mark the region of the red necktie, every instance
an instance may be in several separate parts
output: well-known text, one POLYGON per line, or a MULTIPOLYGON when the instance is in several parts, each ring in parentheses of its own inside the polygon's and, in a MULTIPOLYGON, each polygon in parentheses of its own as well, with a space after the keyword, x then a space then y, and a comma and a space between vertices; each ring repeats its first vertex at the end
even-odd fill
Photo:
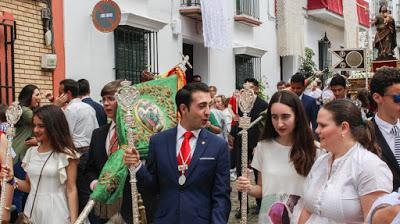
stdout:
POLYGON ((113 130, 114 131, 112 137, 110 141, 109 152, 109 156, 111 156, 116 150, 117 152, 118 146, 118 144, 117 133, 114 125, 113 130))
POLYGON ((189 132, 185 132, 183 141, 180 150, 180 154, 179 152, 177 157, 178 161, 178 165, 183 165, 183 163, 184 161, 186 165, 189 166, 191 158, 190 157, 191 150, 189 142, 191 137, 193 137, 193 133, 188 131, 189 132), (183 162, 182 160, 183 158, 183 162))

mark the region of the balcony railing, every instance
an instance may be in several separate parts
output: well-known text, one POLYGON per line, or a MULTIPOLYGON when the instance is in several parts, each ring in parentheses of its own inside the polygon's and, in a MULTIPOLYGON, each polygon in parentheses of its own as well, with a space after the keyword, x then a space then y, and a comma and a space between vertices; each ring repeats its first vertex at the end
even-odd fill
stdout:
POLYGON ((259 0, 236 0, 236 15, 244 15, 255 18, 255 19, 259 20, 260 12, 259 4, 259 0))
POLYGON ((181 0, 181 7, 179 10, 180 14, 187 17, 200 21, 202 20, 200 4, 200 0, 181 0))
POLYGON ((181 0, 181 7, 189 7, 196 6, 200 6, 200 0, 181 0))

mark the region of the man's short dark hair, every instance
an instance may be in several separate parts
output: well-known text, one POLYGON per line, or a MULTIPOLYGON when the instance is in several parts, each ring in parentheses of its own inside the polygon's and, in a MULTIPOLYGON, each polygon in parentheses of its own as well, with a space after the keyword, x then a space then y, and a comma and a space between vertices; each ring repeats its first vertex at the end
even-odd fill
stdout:
POLYGON ((253 84, 254 86, 259 87, 259 83, 257 79, 253 78, 246 78, 244 81, 244 83, 247 83, 248 82, 253 84))
POLYGON ((285 87, 286 83, 285 81, 281 81, 277 83, 277 87, 284 85, 285 87))
POLYGON ((295 73, 292 77, 291 76, 290 83, 299 83, 304 86, 305 84, 305 78, 303 74, 299 72, 295 73))
POLYGON ((346 79, 341 75, 338 74, 334 76, 331 80, 331 81, 329 85, 330 87, 335 86, 343 86, 341 87, 346 88, 346 79))
POLYGON ((190 83, 186 85, 181 89, 178 91, 175 97, 175 100, 178 111, 181 113, 179 106, 182 104, 186 105, 189 109, 192 102, 192 96, 194 92, 198 92, 199 91, 208 93, 209 91, 209 89, 207 85, 203 83, 199 82, 193 82, 195 83, 190 83))
POLYGON ((371 78, 370 89, 371 95, 375 93, 379 93, 382 97, 384 95, 388 87, 392 86, 392 85, 400 83, 400 70, 395 68, 384 67, 379 69, 378 69, 372 79, 371 78))
POLYGON ((202 80, 201 76, 199 75, 193 75, 192 80, 195 82, 201 82, 202 80), (199 80, 194 80, 197 79, 199 80))
POLYGON ((80 79, 79 81, 78 79, 79 92, 79 96, 85 96, 90 94, 90 86, 88 80, 84 79, 80 79))
POLYGON ((67 93, 67 91, 70 91, 73 98, 77 98, 78 96, 79 89, 78 82, 74 80, 70 79, 63 79, 59 84, 64 86, 64 93, 67 93))

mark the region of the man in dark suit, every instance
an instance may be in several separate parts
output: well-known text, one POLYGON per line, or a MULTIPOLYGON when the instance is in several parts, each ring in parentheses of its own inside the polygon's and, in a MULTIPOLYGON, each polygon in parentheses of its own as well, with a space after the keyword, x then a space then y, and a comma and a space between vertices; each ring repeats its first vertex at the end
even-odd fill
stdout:
POLYGON ((98 122, 99 127, 101 127, 103 125, 107 124, 107 117, 105 112, 103 108, 100 104, 96 102, 91 98, 90 97, 90 86, 88 80, 84 79, 80 79, 79 81, 78 79, 79 89, 79 96, 84 103, 88 104, 94 109, 96 113, 96 117, 98 122))
POLYGON ((392 172, 393 176, 393 190, 398 191, 400 184, 400 168, 399 164, 400 160, 400 138, 398 135, 398 131, 393 130, 400 130, 400 125, 399 121, 400 115, 400 73, 398 69, 392 68, 381 68, 376 72, 371 81, 370 85, 370 89, 373 100, 377 103, 377 112, 375 116, 372 120, 375 125, 375 132, 377 139, 377 141, 382 150, 382 158, 386 163, 392 172))
POLYGON ((230 199, 229 195, 230 179, 229 171, 230 167, 227 142, 204 129, 210 115, 210 107, 211 98, 208 90, 208 86, 203 83, 189 83, 177 92, 175 100, 181 119, 176 127, 157 134, 150 139, 148 156, 146 164, 141 163, 138 152, 134 149, 126 149, 124 156, 124 161, 127 166, 136 166, 138 183, 142 183, 155 193, 160 193, 159 206, 156 213, 154 223, 194 224, 207 223, 227 223, 230 210, 230 199))
MULTIPOLYGON (((111 120, 111 124, 106 124, 93 131, 92 137, 90 145, 89 156, 88 162, 86 168, 87 185, 92 191, 96 186, 100 173, 108 159, 109 156, 118 149, 118 139, 116 133, 116 122, 115 124, 117 105, 117 101, 114 95, 119 87, 121 86, 121 80, 113 81, 104 86, 101 92, 103 102, 104 110, 107 115, 111 120)), ((125 182, 124 194, 120 212, 126 223, 132 223, 132 214, 131 191, 129 180, 129 174, 125 182)), ((152 213, 155 202, 155 197, 149 195, 142 186, 138 185, 138 189, 145 203, 147 220, 151 223, 153 213, 152 213)), ((89 217, 90 221, 97 224, 106 223, 110 217, 108 214, 104 217, 101 218, 92 212, 89 217)), ((89 195, 86 195, 85 201, 88 200, 89 195)), ((103 212, 103 215, 107 212, 103 212)))
POLYGON ((311 123, 313 131, 314 133, 317 126, 317 121, 316 123, 317 116, 319 109, 318 105, 316 103, 315 99, 311 97, 304 94, 303 93, 306 87, 305 84, 305 78, 303 74, 298 72, 292 76, 291 81, 290 79, 291 90, 296 93, 299 97, 302 103, 307 116, 309 122, 311 123))

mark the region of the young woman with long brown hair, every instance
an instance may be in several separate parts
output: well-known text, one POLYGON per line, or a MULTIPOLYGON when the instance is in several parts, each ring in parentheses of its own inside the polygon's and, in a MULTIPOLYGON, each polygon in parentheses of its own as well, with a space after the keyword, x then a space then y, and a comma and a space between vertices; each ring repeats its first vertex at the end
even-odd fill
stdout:
POLYGON ((244 177, 239 177, 237 181, 237 187, 240 192, 247 191, 249 195, 262 199, 262 203, 259 215, 259 223, 288 223, 291 218, 296 219, 298 216, 300 209, 295 208, 303 194, 303 187, 305 179, 309 172, 316 158, 317 152, 311 129, 309 125, 302 105, 298 96, 291 92, 283 90, 273 94, 270 102, 266 118, 266 124, 262 138, 255 149, 253 160, 251 166, 259 171, 257 185, 251 185, 250 180, 244 177), (298 215, 292 216, 293 212, 298 215))
POLYGON ((16 188, 29 194, 25 207, 24 213, 30 220, 33 224, 74 223, 78 215, 78 199, 76 185, 77 166, 79 157, 75 150, 64 113, 59 107, 52 105, 46 105, 33 111, 33 132, 40 145, 29 148, 22 162, 22 166, 27 174, 25 180, 15 178, 16 188))

